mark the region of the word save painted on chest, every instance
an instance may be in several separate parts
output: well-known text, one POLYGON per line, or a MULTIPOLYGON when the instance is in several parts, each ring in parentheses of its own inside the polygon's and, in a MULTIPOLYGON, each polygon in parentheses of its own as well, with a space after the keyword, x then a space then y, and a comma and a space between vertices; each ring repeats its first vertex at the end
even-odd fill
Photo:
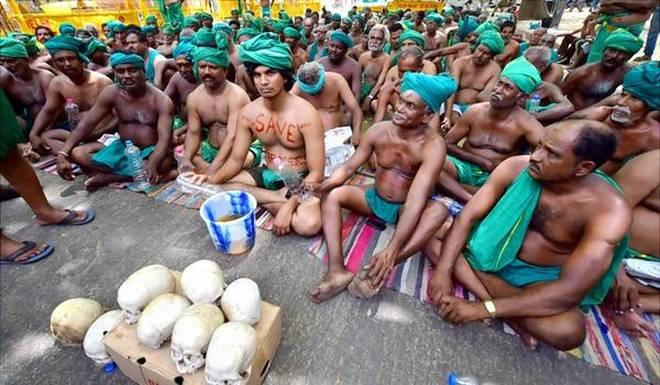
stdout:
POLYGON ((267 117, 263 114, 260 114, 255 117, 254 128, 257 133, 267 133, 271 132, 280 137, 285 137, 286 141, 294 144, 301 130, 311 125, 310 123, 295 123, 283 121, 277 119, 271 115, 267 117))

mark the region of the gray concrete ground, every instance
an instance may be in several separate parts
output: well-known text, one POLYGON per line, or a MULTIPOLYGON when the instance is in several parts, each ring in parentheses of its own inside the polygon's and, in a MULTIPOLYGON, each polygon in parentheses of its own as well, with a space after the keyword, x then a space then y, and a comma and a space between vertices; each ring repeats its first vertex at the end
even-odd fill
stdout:
POLYGON ((283 340, 266 381, 267 385, 378 384, 444 384, 448 372, 471 373, 498 384, 635 384, 639 382, 606 369, 595 367, 546 347, 537 352, 527 352, 517 338, 480 324, 457 327, 440 320, 430 308, 409 297, 387 290, 377 299, 365 301, 344 294, 318 307, 307 300, 306 293, 322 276, 324 265, 305 251, 310 241, 294 236, 279 238, 259 229, 256 247, 245 257, 221 256, 214 250, 197 211, 166 205, 135 193, 105 189, 89 195, 82 190, 82 177, 71 184, 53 176, 39 173, 50 201, 60 207, 95 208, 98 219, 84 227, 40 227, 34 223, 30 210, 21 198, 2 204, 1 221, 6 233, 18 239, 38 239, 52 243, 57 248, 49 258, 31 266, 3 266, 0 270, 0 384, 126 384, 131 382, 119 372, 109 375, 94 366, 81 349, 59 346, 48 334, 49 317, 53 308, 64 299, 80 296, 93 298, 107 306, 116 307, 116 289, 126 277, 141 266, 157 262, 179 270, 201 257, 219 261, 230 281, 240 276, 252 278, 259 284, 264 299, 282 307, 284 316, 283 340))

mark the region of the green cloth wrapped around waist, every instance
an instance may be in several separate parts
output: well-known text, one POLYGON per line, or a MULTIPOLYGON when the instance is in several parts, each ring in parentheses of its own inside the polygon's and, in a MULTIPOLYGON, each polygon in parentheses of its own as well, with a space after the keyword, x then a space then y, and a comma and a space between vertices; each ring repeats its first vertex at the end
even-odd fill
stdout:
POLYGON ((656 256, 639 252, 639 251, 632 248, 628 248, 627 251, 625 259, 626 258, 635 258, 653 261, 658 261, 660 260, 660 256, 656 256))
POLYGON ((0 124, 0 160, 4 159, 11 149, 15 149, 17 144, 23 142, 25 139, 22 131, 19 126, 15 115, 9 100, 2 89, 0 89, 0 120, 3 124, 0 124))
POLYGON ((375 85, 376 84, 369 84, 362 82, 361 81, 359 100, 359 102, 362 102, 370 93, 373 89, 375 85))
POLYGON ((173 131, 178 129, 186 125, 186 121, 179 116, 175 115, 172 120, 172 129, 173 131))
POLYGON ((457 170, 458 179, 460 183, 476 187, 479 187, 485 184, 490 174, 489 172, 485 171, 478 166, 474 164, 447 154, 447 159, 454 165, 457 170))
MULTIPOLYGON (((214 160, 218 153, 220 149, 215 147, 207 139, 201 142, 200 155, 205 162, 210 163, 214 160)), ((264 159, 265 155, 262 143, 258 140, 255 140, 250 146, 249 151, 253 154, 253 159, 251 167, 259 167, 262 163, 264 159)))
MULTIPOLYGON (((561 271, 561 266, 548 267, 532 265, 517 258, 542 192, 542 185, 530 176, 526 167, 516 178, 486 217, 472 228, 464 255, 471 266, 478 271, 494 273, 512 285, 522 287, 537 282, 545 282, 558 279, 561 271)), ((617 246, 614 251, 612 260, 606 273, 581 302, 582 306, 598 304, 602 302, 611 286, 621 262, 627 251, 628 235, 617 246)), ((598 170, 596 174, 618 189, 614 181, 598 170)))
MULTIPOLYGON (((116 140, 109 145, 105 147, 93 155, 92 159, 92 163, 98 166, 102 166, 110 168, 114 174, 122 176, 131 177, 133 174, 132 169, 126 156, 125 153, 126 148, 124 142, 120 140, 116 140)), ((141 150, 142 159, 148 158, 153 152, 155 148, 155 145, 150 145, 141 150)))
POLYGON ((370 187, 365 192, 365 198, 369 207, 376 216, 387 223, 393 224, 397 223, 399 214, 402 204, 400 203, 395 203, 387 201, 378 195, 375 187, 370 187))
POLYGON ((200 150, 200 153, 201 157, 205 162, 210 163, 214 160, 217 155, 219 151, 219 149, 215 147, 210 143, 208 139, 207 139, 201 142, 200 150))

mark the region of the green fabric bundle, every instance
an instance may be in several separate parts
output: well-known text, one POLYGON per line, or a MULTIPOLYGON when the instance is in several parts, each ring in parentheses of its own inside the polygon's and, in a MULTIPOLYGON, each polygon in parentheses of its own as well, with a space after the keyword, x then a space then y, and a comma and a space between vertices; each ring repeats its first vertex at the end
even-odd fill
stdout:
POLYGON ((466 38, 469 33, 474 32, 478 28, 479 24, 478 18, 470 15, 460 20, 456 34, 460 41, 462 41, 466 38))
POLYGON ((302 38, 302 34, 296 29, 292 27, 286 27, 283 32, 284 36, 289 38, 293 38, 299 40, 302 38))
POLYGON ((499 33, 493 30, 488 30, 482 33, 481 33, 478 40, 478 44, 486 46, 491 52, 493 55, 497 55, 503 52, 505 47, 504 41, 499 33))
POLYGON ((177 33, 175 29, 169 24, 164 24, 164 25, 161 31, 165 35, 176 35, 177 33))
POLYGON ((89 59, 85 56, 84 52, 86 52, 87 48, 85 43, 75 38, 68 35, 58 35, 49 40, 44 44, 51 56, 53 56, 57 53, 61 51, 71 51, 75 53, 81 61, 85 63, 89 63, 89 59))
POLYGON ((179 42, 172 52, 172 55, 175 59, 180 56, 184 56, 187 61, 192 62, 193 58, 193 52, 196 46, 191 42, 179 42))
POLYGON ((425 18, 426 20, 434 22, 439 26, 440 26, 444 25, 445 21, 444 17, 436 13, 431 13, 425 16, 425 18))
POLYGON ((401 93, 411 90, 417 94, 427 105, 433 112, 439 112, 443 104, 457 89, 457 83, 449 74, 445 73, 437 75, 429 75, 421 73, 406 72, 403 77, 401 87, 401 93))
POLYGON ((20 41, 16 39, 12 38, 0 38, 0 57, 17 58, 22 58, 26 59, 29 57, 26 49, 24 44, 20 41))
POLYGON ((216 32, 221 31, 227 34, 228 35, 232 35, 234 32, 231 26, 227 23, 222 22, 220 23, 214 23, 213 26, 213 32, 216 32))
POLYGON ((241 44, 239 50, 239 57, 242 62, 247 62, 265 66, 272 69, 291 69, 293 65, 292 53, 288 45, 280 42, 278 35, 271 33, 262 33, 257 36, 241 44))
POLYGON ((528 61, 523 57, 519 57, 505 66, 501 73, 500 77, 509 79, 512 82, 523 92, 529 95, 542 84, 542 80, 538 70, 528 61))
POLYGON ((352 48, 353 44, 352 40, 347 34, 340 30, 335 30, 337 31, 333 31, 330 35, 330 40, 333 41, 333 40, 339 42, 348 48, 352 48))
POLYGON ((425 45, 425 41, 424 37, 420 33, 415 30, 411 29, 410 29, 401 33, 399 40, 401 44, 405 41, 411 41, 421 48, 424 48, 425 45))
POLYGON ((88 42, 87 47, 86 55, 87 57, 91 57, 95 52, 99 50, 103 52, 108 52, 108 47, 104 43, 97 39, 93 38, 88 42))
POLYGON ((216 33, 206 28, 202 28, 196 32, 194 36, 193 41, 194 45, 201 47, 209 47, 216 48, 215 37, 216 33))
POLYGON ((248 36, 252 38, 260 34, 261 33, 257 30, 253 28, 242 28, 237 31, 237 32, 235 36, 235 40, 238 41, 238 39, 242 36, 248 36))
POLYGON ((229 66, 229 58, 226 50, 220 50, 216 48, 204 47, 196 47, 193 51, 193 72, 196 78, 199 79, 198 70, 199 62, 202 61, 208 62, 225 69, 229 66))
POLYGON ((73 36, 76 32, 76 28, 73 24, 69 23, 63 23, 58 27, 59 34, 64 35, 69 35, 73 36))
POLYGON ((23 33, 9 33, 7 37, 21 41, 25 47, 27 54, 31 57, 39 54, 39 47, 38 49, 36 38, 32 35, 27 34, 23 33))
POLYGON ((199 26, 200 23, 198 19, 192 16, 186 16, 188 17, 184 17, 183 20, 182 24, 183 28, 193 28, 193 26, 199 26))
POLYGON ((626 73, 623 83, 623 90, 629 93, 636 98, 642 101, 647 105, 649 109, 656 110, 660 110, 660 92, 658 88, 660 84, 660 67, 657 61, 651 61, 633 68, 626 73))
POLYGON ((608 38, 605 41, 604 48, 612 48, 633 55, 639 51, 642 48, 644 41, 640 38, 634 35, 626 29, 619 28, 610 34, 608 38))
POLYGON ((486 31, 494 31, 499 33, 501 28, 497 25, 489 21, 486 21, 477 27, 474 32, 477 34, 481 34, 486 31))
POLYGON ((120 65, 131 65, 136 68, 144 70, 145 63, 143 58, 136 54, 130 53, 116 52, 111 55, 110 60, 110 64, 113 69, 120 65))
POLYGON ((244 15, 244 26, 247 27, 251 27, 258 31, 263 31, 263 21, 259 18, 258 18, 251 14, 248 13, 244 15))

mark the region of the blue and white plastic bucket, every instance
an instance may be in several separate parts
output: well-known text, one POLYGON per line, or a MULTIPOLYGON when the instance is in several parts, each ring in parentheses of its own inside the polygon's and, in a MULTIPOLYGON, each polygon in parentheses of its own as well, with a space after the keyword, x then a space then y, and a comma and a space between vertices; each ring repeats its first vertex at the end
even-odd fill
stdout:
POLYGON ((200 215, 205 223, 217 250, 227 254, 241 254, 248 250, 254 245, 256 232, 255 219, 255 212, 257 205, 255 197, 245 191, 234 190, 221 192, 210 197, 200 206, 200 215), (234 217, 234 219, 226 221, 219 220, 228 217, 234 217))

